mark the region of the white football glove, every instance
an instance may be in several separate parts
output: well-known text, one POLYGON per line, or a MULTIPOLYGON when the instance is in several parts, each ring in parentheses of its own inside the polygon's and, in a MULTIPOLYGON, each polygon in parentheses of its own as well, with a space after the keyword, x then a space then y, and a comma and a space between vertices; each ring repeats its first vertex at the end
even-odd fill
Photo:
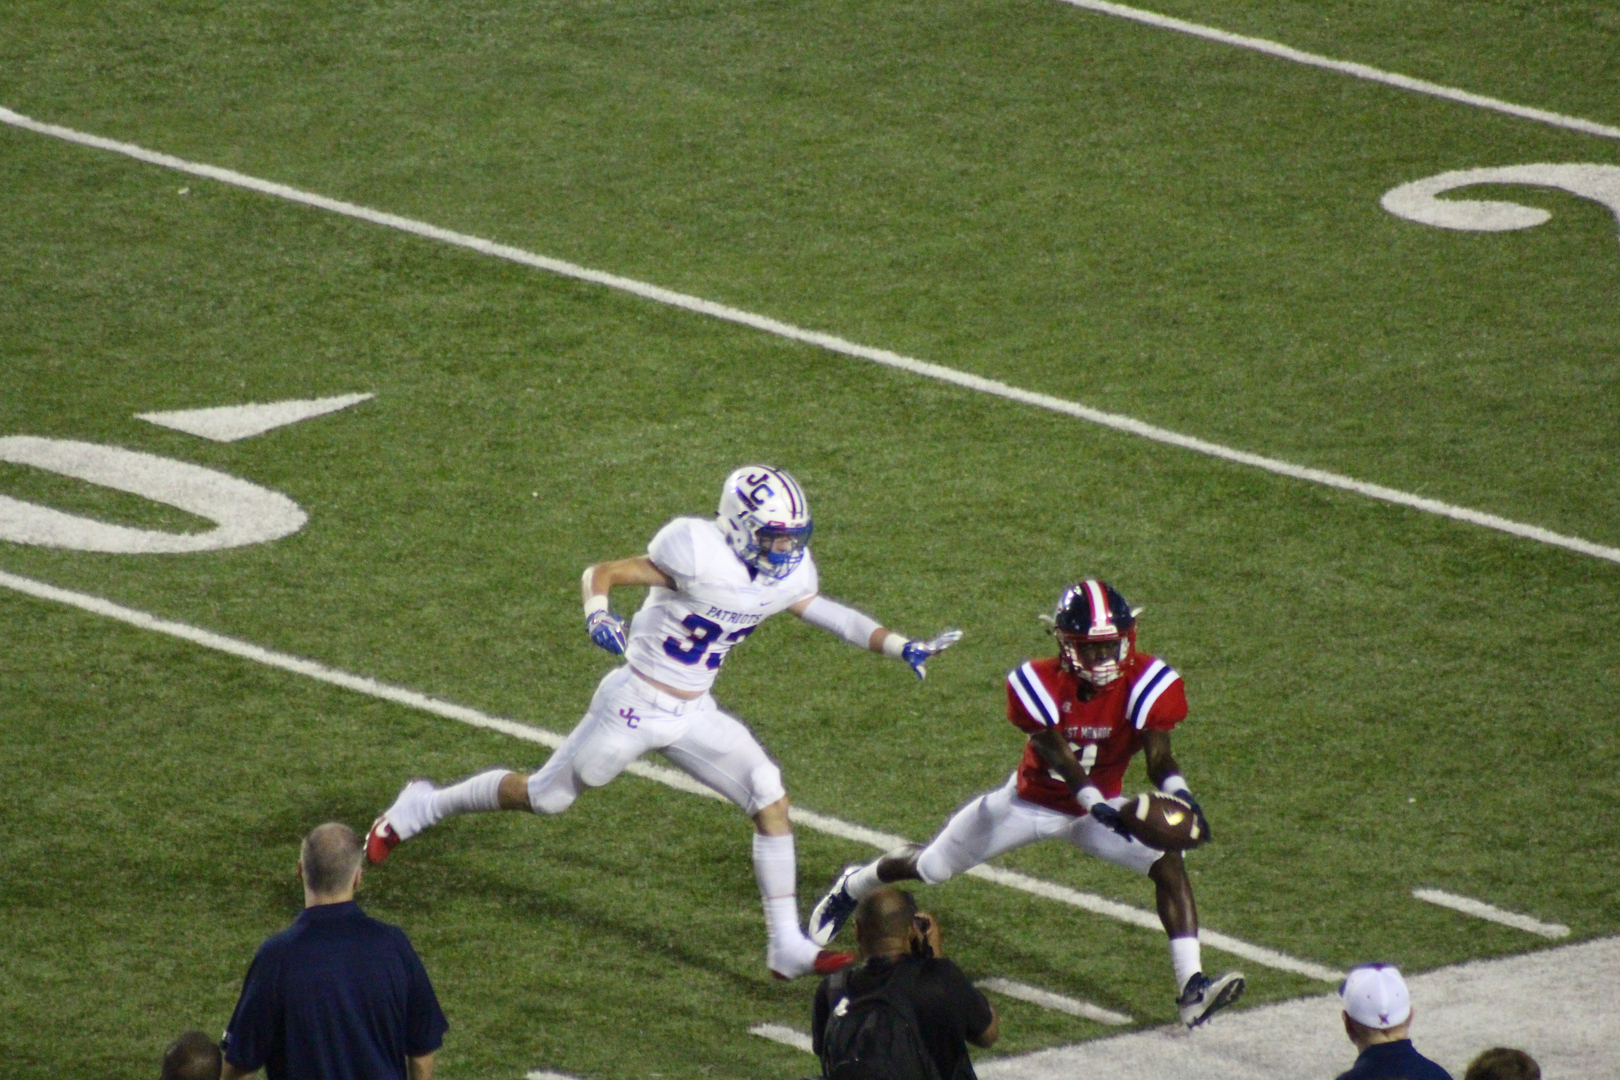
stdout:
POLYGON ((961 630, 952 628, 943 631, 931 640, 925 641, 912 640, 907 642, 902 651, 901 656, 912 668, 920 680, 926 677, 926 664, 933 656, 951 646, 963 636, 961 630))

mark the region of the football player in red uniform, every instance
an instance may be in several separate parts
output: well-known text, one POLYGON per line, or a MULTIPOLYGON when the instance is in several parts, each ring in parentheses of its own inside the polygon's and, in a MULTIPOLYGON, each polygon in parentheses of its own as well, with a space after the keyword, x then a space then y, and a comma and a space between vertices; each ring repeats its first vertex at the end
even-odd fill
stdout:
POLYGON ((1119 592, 1100 580, 1088 579, 1069 587, 1057 602, 1052 630, 1059 643, 1059 655, 1022 663, 1008 675, 1008 720, 1030 735, 1020 766, 1004 786, 969 801, 927 846, 908 845, 865 865, 847 867, 811 913, 811 937, 823 946, 835 936, 858 901, 882 885, 906 879, 938 884, 1007 851, 1047 838, 1063 839, 1087 853, 1147 875, 1155 884, 1158 915, 1168 935, 1181 1019, 1192 1028, 1241 996, 1245 980, 1235 971, 1212 979, 1202 973, 1195 903, 1181 852, 1156 850, 1132 838, 1121 815, 1123 778, 1131 758, 1141 750, 1150 780, 1163 792, 1188 803, 1205 837, 1209 827, 1171 752, 1170 732, 1188 713, 1180 674, 1159 658, 1135 652, 1136 616, 1119 592))

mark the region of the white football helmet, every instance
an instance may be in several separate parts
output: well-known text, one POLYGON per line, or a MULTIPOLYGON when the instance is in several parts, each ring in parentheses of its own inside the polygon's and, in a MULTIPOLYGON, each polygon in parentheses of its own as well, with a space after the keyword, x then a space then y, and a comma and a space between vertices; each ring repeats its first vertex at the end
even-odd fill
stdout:
POLYGON ((775 579, 784 579, 802 563, 812 531, 812 522, 802 489, 787 472, 764 465, 747 465, 736 470, 726 478, 719 503, 718 522, 737 557, 760 573, 775 579))

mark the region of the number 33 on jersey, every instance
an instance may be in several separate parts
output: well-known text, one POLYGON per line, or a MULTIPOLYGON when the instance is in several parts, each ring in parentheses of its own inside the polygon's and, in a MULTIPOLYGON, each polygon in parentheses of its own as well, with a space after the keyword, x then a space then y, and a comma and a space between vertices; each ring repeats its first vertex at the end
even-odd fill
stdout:
POLYGON ((763 620, 820 591, 815 563, 808 550, 792 571, 780 579, 751 571, 750 566, 740 560, 713 519, 682 517, 665 524, 649 544, 648 557, 677 584, 675 590, 654 586, 631 623, 626 659, 637 670, 672 687, 689 691, 708 691, 728 652, 744 640, 763 620))

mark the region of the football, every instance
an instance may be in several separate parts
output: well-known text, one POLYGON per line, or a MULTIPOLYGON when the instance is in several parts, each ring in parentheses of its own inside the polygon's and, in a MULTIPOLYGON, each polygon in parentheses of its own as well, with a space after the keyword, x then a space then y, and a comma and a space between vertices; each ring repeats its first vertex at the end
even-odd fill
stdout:
POLYGON ((1156 792, 1144 792, 1119 809, 1122 817, 1135 838, 1151 848, 1167 851, 1180 851, 1196 847, 1207 841, 1207 833, 1200 827, 1198 816, 1189 804, 1180 798, 1156 792))

